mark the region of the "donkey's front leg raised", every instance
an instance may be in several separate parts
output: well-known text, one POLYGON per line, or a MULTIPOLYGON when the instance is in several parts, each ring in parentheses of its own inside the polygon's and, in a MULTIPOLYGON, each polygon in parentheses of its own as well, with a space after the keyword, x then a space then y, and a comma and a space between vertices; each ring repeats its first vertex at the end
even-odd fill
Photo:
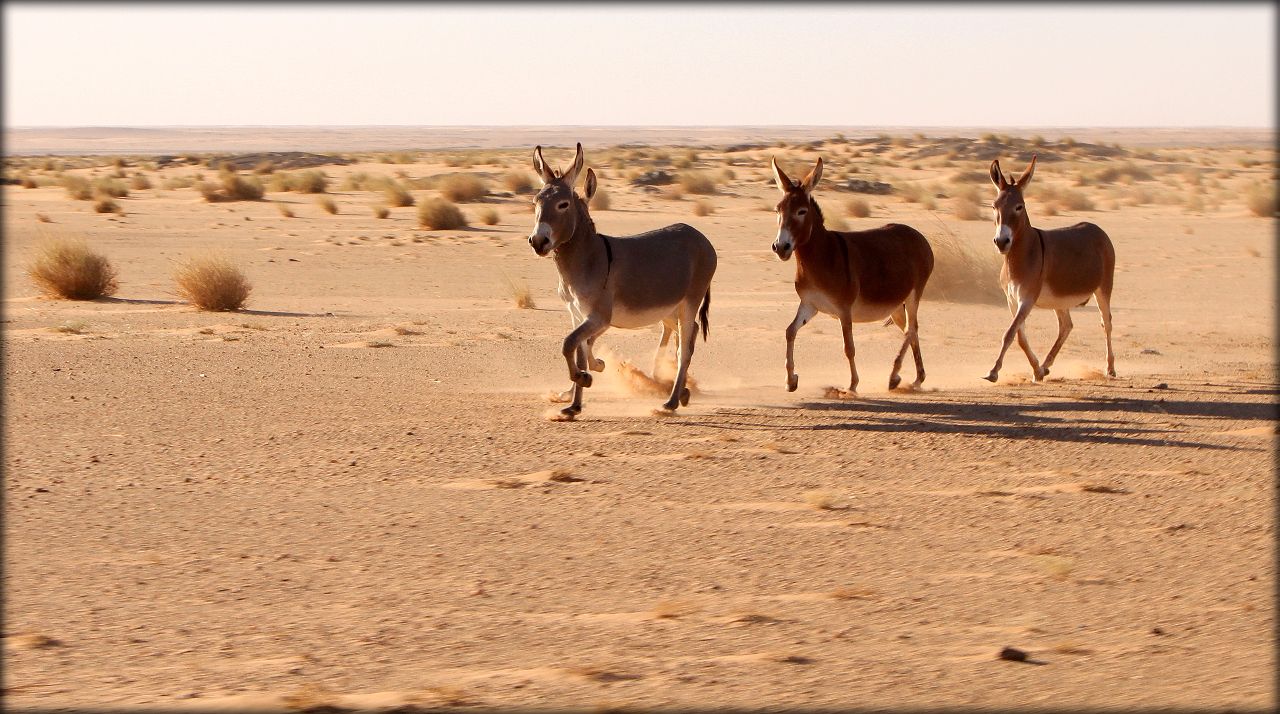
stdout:
POLYGON ((1001 349, 993 367, 985 379, 993 383, 997 381, 999 371, 1002 366, 1003 359, 1013 340, 1020 332, 1027 317, 1034 306, 1034 299, 1024 298, 1019 304, 1011 322, 1004 336, 1001 349))
POLYGON ((595 338, 609 327, 609 321, 596 315, 588 315, 585 321, 571 332, 565 339, 562 346, 562 353, 566 360, 571 381, 581 387, 590 387, 592 383, 592 378, 590 374, 585 368, 587 364, 580 365, 576 362, 580 348, 585 353, 584 341, 595 338))

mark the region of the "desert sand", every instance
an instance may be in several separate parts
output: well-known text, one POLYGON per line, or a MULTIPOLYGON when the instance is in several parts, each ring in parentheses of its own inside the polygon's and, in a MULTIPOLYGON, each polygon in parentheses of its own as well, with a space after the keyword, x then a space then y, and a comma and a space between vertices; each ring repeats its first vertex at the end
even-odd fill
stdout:
MULTIPOLYGON (((708 340, 693 357, 694 401, 669 419, 651 413, 666 396, 648 375, 658 330, 607 331, 596 347, 606 362, 577 422, 549 421, 547 394, 568 386, 559 344, 569 328, 552 263, 529 250, 530 197, 505 190, 504 173, 528 172, 531 146, 543 142, 552 165, 568 163, 573 148, 527 130, 483 151, 418 151, 402 165, 366 153, 324 168, 339 213, 325 214, 310 194, 268 191, 266 200, 209 203, 180 179, 218 173, 207 166, 148 167, 147 148, 111 143, 154 186, 118 199, 122 213, 100 214, 56 185, 56 172, 109 176, 111 157, 9 158, 6 175, 38 178, 38 188, 4 185, 5 697, 9 707, 121 709, 496 708, 540 709, 997 707, 1002 709, 1144 707, 1264 709, 1274 706, 1275 218, 1254 215, 1244 196, 1275 175, 1275 154, 1207 131, 1174 147, 1094 151, 1043 145, 1028 211, 1043 229, 1091 220, 1108 231, 1118 251, 1114 311, 1117 378, 1107 379, 1095 304, 1073 309, 1075 329, 1049 379, 1036 384, 1015 345, 997 385, 984 382, 1009 316, 999 297, 989 209, 962 221, 964 195, 991 200, 985 161, 909 133, 881 141, 813 135, 728 154, 720 137, 704 148, 584 146, 612 206, 592 212, 599 231, 620 236, 683 220, 705 232, 719 250, 708 340), (836 321, 820 316, 797 339, 798 392, 785 391, 783 331, 795 311, 794 268, 769 252, 776 229, 769 158, 799 177, 820 154, 828 166, 817 196, 829 218, 853 229, 903 221, 972 264, 942 261, 919 315, 927 380, 920 391, 886 389, 899 332, 876 323, 855 325, 860 398, 828 398, 848 377, 836 321), (469 172, 489 183, 490 196, 460 205, 472 226, 437 232, 419 227, 414 206, 374 217, 382 192, 342 187, 358 172, 413 181, 469 172), (46 236, 82 236, 120 270, 116 297, 83 303, 43 298, 23 271, 46 236), (204 313, 178 299, 170 276, 179 260, 212 249, 233 259, 255 285, 246 310, 204 313), (716 193, 680 196, 630 185, 629 176, 652 169, 705 172, 716 193), (861 195, 838 188, 851 178, 890 182, 891 195, 861 195), (870 217, 845 215, 850 200, 867 200, 870 217), (999 660, 1001 647, 1022 649, 1030 662, 999 660), (1115 178, 1084 180, 1111 166, 1135 169, 1115 178), (525 285, 534 307, 514 305, 525 285)), ((1020 172, 1031 148, 1025 140, 966 135, 1020 172)), ((1029 320, 1031 343, 1043 357, 1057 332, 1053 314, 1038 309, 1029 320)))

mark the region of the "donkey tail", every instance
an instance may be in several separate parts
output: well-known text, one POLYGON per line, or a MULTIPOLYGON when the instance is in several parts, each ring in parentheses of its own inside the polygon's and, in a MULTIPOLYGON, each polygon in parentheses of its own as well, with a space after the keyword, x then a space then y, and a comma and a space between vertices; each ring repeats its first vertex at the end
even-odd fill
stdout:
POLYGON ((704 342, 707 341, 709 332, 709 315, 710 289, 708 288, 701 305, 699 313, 699 318, 701 325, 704 342))

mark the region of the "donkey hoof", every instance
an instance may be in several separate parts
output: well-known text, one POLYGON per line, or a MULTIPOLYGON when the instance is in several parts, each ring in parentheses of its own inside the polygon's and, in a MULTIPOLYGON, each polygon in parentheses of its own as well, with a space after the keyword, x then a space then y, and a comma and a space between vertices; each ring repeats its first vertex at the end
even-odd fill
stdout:
POLYGON ((589 372, 583 371, 579 371, 574 378, 574 383, 583 388, 588 388, 592 385, 593 379, 589 372))
POLYGON ((573 406, 571 405, 560 410, 560 414, 568 418, 572 418, 578 415, 582 410, 581 406, 573 406))
POLYGON ((691 395, 690 389, 686 387, 682 390, 679 401, 681 406, 687 406, 689 403, 691 395))
POLYGON ((798 387, 798 375, 793 374, 788 377, 787 386, 787 392, 794 392, 798 387))
POLYGON ((889 382, 889 390, 896 389, 901 382, 901 377, 898 375, 891 375, 889 382))
POLYGON ((988 375, 982 378, 990 382, 995 383, 998 378, 998 371, 992 370, 988 375))
POLYGON ((598 358, 593 358, 590 365, 590 370, 598 372, 603 372, 606 366, 604 361, 598 358))
POLYGON ((573 389, 571 388, 563 392, 550 392, 547 396, 548 400, 553 403, 569 403, 572 399, 573 389))
POLYGON ((1117 374, 1115 370, 1114 369, 1110 369, 1107 371, 1107 375, 1112 378, 1116 378, 1117 374))

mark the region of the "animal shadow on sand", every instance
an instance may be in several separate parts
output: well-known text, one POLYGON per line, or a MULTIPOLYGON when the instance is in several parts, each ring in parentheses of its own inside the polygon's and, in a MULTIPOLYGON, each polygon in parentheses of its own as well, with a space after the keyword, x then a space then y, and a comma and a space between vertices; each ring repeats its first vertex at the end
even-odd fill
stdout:
POLYGON ((1159 405, 1161 417, 1273 421, 1277 418, 1276 404, 1236 401, 1149 400, 1121 397, 1096 399, 1070 399, 1039 403, 1009 403, 958 399, 902 400, 864 398, 854 402, 807 401, 796 404, 796 408, 815 414, 830 413, 837 418, 812 424, 783 425, 767 420, 751 423, 762 415, 752 410, 722 410, 720 417, 741 417, 732 423, 706 421, 700 425, 712 428, 750 429, 755 428, 783 431, 845 430, 896 433, 932 433, 1008 439, 1146 446, 1167 446, 1224 450, 1262 450, 1257 448, 1201 442, 1183 438, 1181 430, 1136 422, 1128 414, 1153 414, 1153 405, 1159 405), (1071 412, 1088 412, 1091 416, 1073 417, 1071 412), (1110 413, 1115 419, 1096 416, 1110 413))

